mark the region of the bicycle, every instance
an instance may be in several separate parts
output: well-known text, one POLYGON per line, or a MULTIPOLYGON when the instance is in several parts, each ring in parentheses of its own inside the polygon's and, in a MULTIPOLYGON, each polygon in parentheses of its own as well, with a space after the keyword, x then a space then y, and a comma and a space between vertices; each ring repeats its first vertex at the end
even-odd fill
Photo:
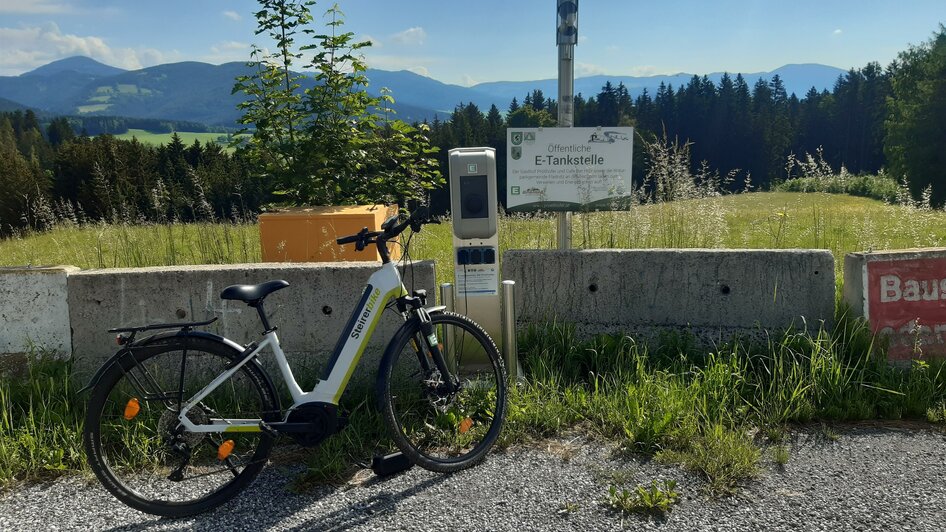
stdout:
MULTIPOLYGON (((414 235, 426 223, 438 223, 420 209, 405 220, 390 217, 377 232, 363 231, 337 240, 338 245, 354 243, 358 250, 375 243, 383 264, 370 277, 319 381, 310 392, 301 390, 264 310, 265 297, 290 285, 282 280, 226 287, 219 297, 244 302, 257 311, 264 330, 261 340, 246 345, 197 329, 216 321, 159 324, 111 329, 121 347, 95 374, 86 388, 92 390, 82 438, 91 468, 107 490, 128 506, 159 516, 180 517, 207 511, 230 500, 254 480, 268 460, 277 436, 286 435, 303 447, 313 447, 344 428, 348 418, 338 410, 339 401, 384 310, 394 307, 404 321, 387 345, 380 362, 376 390, 383 420, 397 448, 412 463, 443 474, 467 468, 483 459, 500 434, 506 411, 507 378, 502 359, 490 336, 470 318, 446 311, 444 306, 426 307, 426 293, 420 289, 409 296, 396 266, 389 257, 388 243, 410 227, 414 235), (269 347, 293 404, 283 410, 279 392, 256 356, 269 347), (146 331, 164 331, 139 339, 135 336, 146 331)), ((410 238, 402 245, 407 258, 410 238)))

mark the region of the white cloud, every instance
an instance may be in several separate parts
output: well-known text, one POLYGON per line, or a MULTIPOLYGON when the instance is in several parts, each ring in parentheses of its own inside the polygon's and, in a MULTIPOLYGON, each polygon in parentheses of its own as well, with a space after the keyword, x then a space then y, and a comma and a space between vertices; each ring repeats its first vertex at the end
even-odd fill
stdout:
POLYGON ((212 52, 217 53, 226 51, 241 50, 246 50, 250 48, 250 44, 234 41, 224 41, 215 45, 211 47, 212 52))
POLYGON ((46 0, 0 0, 0 14, 61 14, 73 11, 73 6, 64 3, 46 0))
POLYGON ((621 51, 621 47, 617 45, 609 45, 605 47, 605 52, 610 53, 617 53, 621 51))
POLYGON ((415 66, 417 67, 412 67, 407 70, 409 70, 419 75, 427 77, 430 77, 428 68, 423 66, 415 66))
POLYGON ((201 56, 200 60, 207 62, 216 64, 237 61, 249 61, 251 44, 234 41, 224 41, 211 46, 209 54, 201 56))
POLYGON ((839 28, 833 31, 833 35, 840 35, 844 32, 841 31, 843 30, 839 28))
POLYGON ((576 76, 588 76, 605 74, 606 72, 604 68, 599 65, 592 64, 588 63, 576 62, 575 67, 575 72, 576 76))
POLYGON ((241 15, 235 11, 229 10, 227 10, 222 12, 223 16, 234 21, 238 21, 242 19, 241 15))
POLYGON ((375 49, 380 48, 384 45, 383 44, 380 39, 378 39, 370 35, 361 35, 356 38, 356 42, 371 42, 371 48, 375 49))
POLYGON ((56 24, 51 22, 39 27, 0 28, 0 42, 3 42, 3 54, 0 54, 0 75, 15 75, 35 68, 56 60, 77 55, 87 56, 110 65, 131 70, 162 63, 176 58, 179 54, 174 53, 168 54, 152 48, 113 48, 101 37, 64 34, 56 24))
POLYGON ((378 55, 368 53, 365 58, 366 62, 370 68, 395 71, 400 70, 408 70, 425 76, 429 76, 429 67, 435 64, 437 60, 433 58, 395 55, 378 55))
POLYGON ((422 27, 412 27, 401 32, 394 34, 391 38, 392 41, 398 44, 405 45, 423 45, 427 35, 425 31, 422 27))
POLYGON ((653 76, 661 74, 661 72, 656 66, 650 65, 642 65, 630 68, 627 75, 641 77, 649 76, 653 76))
POLYGON ((469 87, 478 84, 479 80, 475 79, 468 74, 464 74, 461 79, 460 84, 464 86, 469 87))

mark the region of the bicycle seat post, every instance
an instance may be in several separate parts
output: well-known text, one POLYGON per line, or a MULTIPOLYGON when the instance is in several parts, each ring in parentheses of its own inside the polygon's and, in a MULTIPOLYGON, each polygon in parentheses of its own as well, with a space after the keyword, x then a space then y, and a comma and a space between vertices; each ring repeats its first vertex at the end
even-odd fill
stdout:
POLYGON ((261 320, 262 324, 264 328, 263 335, 275 329, 271 327, 265 312, 262 299, 257 301, 249 302, 248 305, 256 309, 261 320))

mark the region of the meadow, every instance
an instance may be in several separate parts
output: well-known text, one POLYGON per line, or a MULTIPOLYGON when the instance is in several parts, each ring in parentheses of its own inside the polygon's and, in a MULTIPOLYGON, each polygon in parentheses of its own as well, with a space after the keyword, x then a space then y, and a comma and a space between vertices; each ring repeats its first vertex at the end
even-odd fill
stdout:
MULTIPOLYGON (((156 146, 168 144, 172 139, 173 133, 155 133, 140 129, 130 129, 126 132, 114 136, 121 140, 130 140, 135 137, 139 142, 156 146)), ((214 142, 222 146, 227 146, 231 136, 226 133, 214 132, 193 132, 180 131, 175 132, 185 145, 191 145, 196 139, 202 143, 214 142)))
MULTIPOLYGON (((838 272, 842 266, 844 254, 857 251, 946 246, 946 211, 890 204, 877 200, 840 194, 784 192, 762 192, 692 199, 636 206, 630 210, 574 214, 572 227, 574 248, 727 248, 732 249, 799 248, 828 249, 835 255, 838 272)), ((259 262, 261 257, 258 228, 255 224, 196 223, 157 225, 95 224, 82 226, 64 225, 48 232, 0 240, 0 266, 69 264, 83 268, 100 268, 259 262)), ((535 215, 502 215, 499 226, 501 252, 511 249, 550 249, 556 247, 555 217, 542 213, 535 215)), ((411 241, 411 257, 436 261, 438 282, 452 281, 452 244, 449 223, 428 226, 411 241)))

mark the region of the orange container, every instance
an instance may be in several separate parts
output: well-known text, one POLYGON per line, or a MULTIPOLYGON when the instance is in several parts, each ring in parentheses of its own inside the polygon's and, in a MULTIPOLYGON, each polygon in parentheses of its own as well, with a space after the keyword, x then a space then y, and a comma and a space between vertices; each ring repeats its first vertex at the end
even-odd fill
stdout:
MULTIPOLYGON (((357 234, 364 227, 376 232, 387 218, 397 214, 397 206, 373 205, 358 206, 332 206, 296 208, 274 213, 264 213, 259 216, 262 258, 266 262, 324 262, 347 261, 381 261, 376 246, 372 245, 361 251, 356 251, 354 244, 340 246, 335 243, 336 238, 357 234)), ((392 244, 389 248, 392 260, 400 259, 400 247, 392 244)))

